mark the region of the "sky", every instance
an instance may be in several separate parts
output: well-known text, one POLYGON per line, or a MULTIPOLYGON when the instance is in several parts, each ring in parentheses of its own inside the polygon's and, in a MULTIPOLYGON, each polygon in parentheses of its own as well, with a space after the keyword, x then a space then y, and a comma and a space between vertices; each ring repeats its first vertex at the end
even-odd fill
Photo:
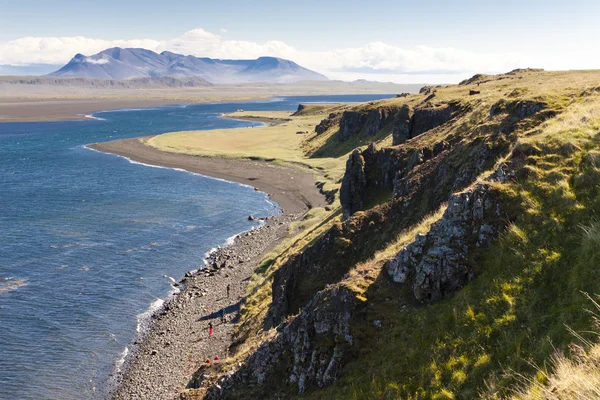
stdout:
POLYGON ((600 1, 513 0, 493 1, 410 0, 345 1, 331 0, 274 1, 260 0, 160 0, 0 0, 0 73, 19 73, 24 74, 48 72, 66 63, 77 53, 91 55, 110 47, 141 47, 159 52, 165 50, 206 57, 244 59, 273 56, 289 59, 334 79, 350 80, 359 79, 405 83, 454 83, 478 73, 502 73, 515 68, 574 69, 600 69, 600 56, 596 43, 600 36, 600 1))

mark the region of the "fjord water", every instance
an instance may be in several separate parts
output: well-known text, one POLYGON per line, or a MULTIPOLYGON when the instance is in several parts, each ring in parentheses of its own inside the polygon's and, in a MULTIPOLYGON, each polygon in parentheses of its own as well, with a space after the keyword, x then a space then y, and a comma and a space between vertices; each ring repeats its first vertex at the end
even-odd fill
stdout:
POLYGON ((179 280, 185 272, 202 267, 204 254, 212 248, 225 243, 227 238, 258 225, 247 220, 247 215, 268 216, 279 212, 266 195, 246 186, 171 169, 151 167, 130 162, 126 159, 89 150, 83 145, 96 142, 182 130, 244 127, 257 124, 218 118, 219 114, 242 108, 246 110, 294 110, 299 103, 368 101, 389 95, 294 97, 250 103, 221 103, 95 113, 96 120, 35 123, 0 123, 0 399, 74 399, 106 397, 109 381, 153 307, 157 307, 174 289, 170 277, 179 280))

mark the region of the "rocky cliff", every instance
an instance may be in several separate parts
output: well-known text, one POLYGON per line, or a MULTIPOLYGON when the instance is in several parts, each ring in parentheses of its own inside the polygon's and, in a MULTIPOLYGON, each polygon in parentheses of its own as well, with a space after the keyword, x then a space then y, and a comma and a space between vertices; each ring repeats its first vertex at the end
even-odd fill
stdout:
MULTIPOLYGON (((398 98, 385 103, 358 106, 324 119, 316 133, 330 132, 332 138, 344 142, 360 137, 391 135, 379 144, 355 149, 347 154, 345 172, 341 182, 340 199, 344 218, 332 221, 297 252, 284 257, 270 278, 268 312, 264 312, 263 330, 269 337, 213 388, 209 398, 279 397, 334 398, 339 396, 369 398, 378 392, 382 397, 473 398, 492 384, 498 384, 504 361, 524 370, 528 367, 512 359, 525 343, 529 355, 537 355, 542 327, 549 320, 541 318, 525 329, 521 320, 549 312, 543 305, 555 300, 546 296, 547 289, 562 294, 559 282, 570 261, 561 254, 580 242, 580 230, 574 233, 572 243, 564 247, 560 237, 571 231, 561 227, 569 220, 573 230, 600 201, 585 200, 598 191, 578 188, 598 175, 598 165, 583 167, 577 163, 599 159, 574 155, 598 147, 597 124, 587 131, 576 130, 577 144, 563 141, 566 122, 552 123, 566 109, 564 98, 548 96, 536 90, 544 78, 524 89, 521 82, 536 71, 521 71, 496 77, 478 76, 458 87, 425 88, 418 97, 398 98), (519 304, 521 292, 543 288, 519 304), (535 236, 545 230, 552 238, 535 236), (553 266, 546 276, 542 266, 553 266), (531 228, 526 234, 517 224, 531 228), (377 370, 377 375, 361 376, 377 370)), ((575 96, 573 110, 577 114, 585 101, 575 96)), ((590 92, 573 90, 565 79, 565 94, 590 92)), ((587 117, 564 121, 589 121, 589 113, 587 117)))
POLYGON ((452 294, 474 278, 474 269, 469 260, 470 251, 474 248, 487 248, 514 216, 505 211, 501 193, 488 184, 478 184, 473 188, 454 195, 449 199, 447 208, 442 218, 432 226, 427 234, 419 234, 412 243, 405 247, 392 259, 384 265, 394 282, 407 284, 417 301, 427 303, 435 302, 452 294))
POLYGON ((254 385, 266 385, 270 382, 276 383, 279 388, 270 394, 274 398, 286 392, 286 387, 298 394, 303 394, 310 387, 322 387, 333 383, 341 370, 347 349, 353 345, 353 338, 350 328, 350 322, 355 306, 354 294, 346 288, 335 286, 320 292, 312 298, 303 310, 271 340, 267 341, 251 355, 240 369, 222 379, 218 387, 214 386, 207 399, 252 398, 252 393, 247 388, 254 385))

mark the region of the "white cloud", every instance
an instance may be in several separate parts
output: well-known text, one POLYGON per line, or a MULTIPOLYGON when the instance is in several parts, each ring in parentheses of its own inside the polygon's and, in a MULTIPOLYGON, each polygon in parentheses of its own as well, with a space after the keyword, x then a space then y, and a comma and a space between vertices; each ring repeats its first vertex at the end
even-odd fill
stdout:
MULTIPOLYGON (((478 72, 497 73, 518 67, 535 66, 526 57, 519 53, 499 54, 479 54, 453 48, 436 48, 421 46, 409 48, 401 48, 381 42, 374 42, 360 47, 336 49, 317 52, 300 50, 280 41, 268 41, 264 43, 223 39, 219 36, 201 29, 193 29, 176 38, 160 41, 147 39, 123 40, 106 40, 81 37, 27 37, 7 42, 0 42, 0 64, 17 65, 42 64, 64 64, 78 52, 89 56, 110 47, 140 47, 159 52, 166 50, 186 54, 216 58, 231 58, 235 59, 254 58, 261 56, 275 56, 292 60, 303 66, 316 70, 331 78, 349 80, 362 78, 371 80, 405 82, 454 82, 478 72)), ((221 32, 226 33, 226 29, 222 28, 221 32)))
POLYGON ((97 60, 89 57, 86 57, 85 61, 88 63, 93 64, 101 65, 106 64, 110 62, 109 59, 104 58, 98 59, 97 60))
POLYGON ((225 28, 220 28, 220 32, 222 33, 226 33, 229 31, 225 28))

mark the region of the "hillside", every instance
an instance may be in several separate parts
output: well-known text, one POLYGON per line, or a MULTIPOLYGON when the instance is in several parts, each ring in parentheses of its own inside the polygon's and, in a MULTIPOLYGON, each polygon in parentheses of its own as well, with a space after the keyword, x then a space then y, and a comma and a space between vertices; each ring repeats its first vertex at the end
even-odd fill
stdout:
POLYGON ((273 57, 261 57, 255 60, 223 60, 182 55, 165 51, 159 54, 145 49, 123 48, 110 48, 89 57, 78 53, 66 65, 49 75, 57 77, 82 77, 87 78, 120 80, 136 78, 161 77, 198 77, 211 83, 220 84, 234 84, 256 82, 287 83, 302 81, 317 81, 328 80, 325 76, 302 67, 291 61, 273 57))
MULTIPOLYGON (((245 297, 230 358, 217 365, 200 367, 181 398, 367 398, 457 399, 462 398, 546 398, 542 394, 556 391, 553 386, 569 366, 583 382, 594 359, 592 333, 593 320, 587 310, 594 305, 583 293, 600 293, 600 279, 595 272, 599 264, 600 161, 600 71, 546 72, 538 70, 517 70, 494 76, 478 75, 458 85, 423 88, 420 94, 353 106, 302 106, 287 125, 315 128, 296 145, 302 152, 284 147, 269 156, 274 162, 297 163, 314 169, 330 190, 339 189, 339 205, 306 215, 305 223, 295 225, 289 240, 267 255, 253 277, 245 297), (571 353, 573 341, 583 350, 571 353)), ((185 150, 202 153, 203 141, 186 141, 185 150)), ((231 153, 232 158, 260 156, 262 144, 247 153, 231 153)), ((166 151, 178 152, 177 134, 170 134, 166 151)), ((153 145, 160 146, 160 135, 153 145)))

